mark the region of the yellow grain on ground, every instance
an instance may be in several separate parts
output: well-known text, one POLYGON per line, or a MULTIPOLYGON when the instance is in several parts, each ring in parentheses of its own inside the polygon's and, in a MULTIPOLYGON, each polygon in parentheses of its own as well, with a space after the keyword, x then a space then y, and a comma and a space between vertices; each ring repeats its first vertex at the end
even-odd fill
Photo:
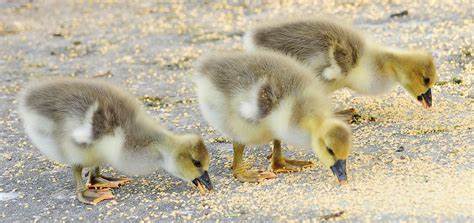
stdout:
MULTIPOLYGON (((473 15, 474 8, 471 1, 328 1, 324 0, 246 1, 31 1, 0 1, 0 222, 43 221, 122 221, 145 222, 168 221, 280 221, 325 220, 386 222, 447 221, 474 222, 474 128, 473 15), (373 39, 390 46, 406 48, 421 48, 432 52, 440 79, 433 89, 433 107, 426 111, 400 87, 396 87, 387 94, 369 97, 344 90, 338 92, 332 97, 338 108, 356 108, 361 118, 351 126, 354 134, 354 150, 348 161, 349 184, 340 187, 331 172, 318 163, 310 149, 288 146, 285 150, 288 157, 315 161, 316 167, 298 173, 280 174, 276 179, 257 184, 240 183, 233 178, 230 168, 232 157, 231 142, 207 125, 200 114, 192 82, 195 61, 203 54, 217 50, 242 50, 242 36, 247 28, 264 20, 311 16, 331 16, 338 20, 351 21, 373 39), (216 189, 202 197, 193 185, 174 178, 162 171, 143 177, 134 176, 131 183, 113 191, 117 200, 90 207, 76 201, 70 168, 47 160, 31 144, 25 136, 17 116, 15 95, 28 81, 57 76, 87 77, 101 79, 124 86, 141 100, 147 110, 166 127, 177 132, 194 132, 203 135, 212 155, 209 173, 216 189), (391 18, 392 13, 402 15, 391 18)), ((266 169, 269 163, 266 157, 271 149, 267 146, 252 146, 246 152, 246 161, 255 168, 266 169)), ((106 167, 106 174, 120 175, 116 171, 106 167)))

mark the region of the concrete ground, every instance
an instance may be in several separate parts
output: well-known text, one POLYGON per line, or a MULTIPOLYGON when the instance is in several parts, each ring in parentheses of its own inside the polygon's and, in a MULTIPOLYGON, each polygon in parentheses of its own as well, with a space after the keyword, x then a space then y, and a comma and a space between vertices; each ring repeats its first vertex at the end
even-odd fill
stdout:
MULTIPOLYGON (((315 221, 331 220, 346 221, 447 221, 474 222, 474 126, 473 53, 474 7, 471 1, 330 1, 315 0, 301 1, 228 1, 180 1, 176 3, 169 1, 22 1, 0 0, 0 222, 44 221, 88 221, 279 221, 311 219, 315 221), (338 186, 330 171, 320 165, 309 148, 295 148, 290 145, 286 150, 288 157, 315 160, 316 167, 297 173, 278 175, 277 179, 258 184, 242 184, 233 179, 230 168, 232 155, 231 144, 206 124, 199 112, 191 78, 194 74, 193 63, 201 54, 218 50, 242 50, 242 34, 250 25, 259 21, 287 17, 305 17, 315 15, 329 15, 352 22, 375 40, 388 45, 406 48, 420 48, 432 51, 441 80, 433 87, 434 107, 427 111, 399 87, 384 95, 373 97, 357 95, 345 90, 336 93, 334 98, 342 107, 355 107, 362 116, 352 126, 354 137, 354 150, 349 160, 349 185, 338 186), (123 86, 143 101, 149 112, 166 127, 177 132, 195 132, 203 135, 212 155, 211 176, 216 190, 203 197, 191 186, 160 171, 148 176, 132 176, 134 182, 114 191, 117 199, 94 206, 83 205, 75 199, 70 167, 48 161, 30 143, 23 131, 15 109, 15 95, 31 79, 68 76, 104 79, 123 86), (389 17, 405 10, 408 15, 389 17)), ((247 149, 247 160, 256 168, 267 168, 268 162, 265 157, 270 151, 269 145, 247 149)), ((113 169, 107 168, 108 174, 119 175, 113 169)))

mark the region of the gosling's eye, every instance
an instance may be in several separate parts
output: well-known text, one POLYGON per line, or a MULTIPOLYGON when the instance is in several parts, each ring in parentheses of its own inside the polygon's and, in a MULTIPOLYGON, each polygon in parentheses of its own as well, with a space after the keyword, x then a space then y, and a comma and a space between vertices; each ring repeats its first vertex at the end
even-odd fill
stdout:
POLYGON ((423 80, 425 85, 428 85, 430 82, 430 78, 425 77, 423 80))
POLYGON ((333 157, 335 155, 333 150, 331 148, 327 148, 328 153, 332 155, 333 157))
POLYGON ((194 165, 194 166, 199 168, 203 166, 202 165, 200 161, 196 160, 193 159, 192 161, 194 165))

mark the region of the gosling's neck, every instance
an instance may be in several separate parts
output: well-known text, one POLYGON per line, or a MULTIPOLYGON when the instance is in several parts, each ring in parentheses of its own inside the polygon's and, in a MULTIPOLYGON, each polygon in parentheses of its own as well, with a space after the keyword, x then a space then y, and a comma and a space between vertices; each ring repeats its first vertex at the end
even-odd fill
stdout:
POLYGON ((299 123, 301 127, 307 131, 312 138, 316 137, 317 138, 322 136, 324 131, 323 126, 324 128, 324 124, 327 119, 331 118, 331 116, 327 115, 308 115, 301 119, 300 123, 299 123))
POLYGON ((395 84, 399 82, 399 77, 398 68, 402 65, 401 56, 400 57, 401 51, 394 50, 374 45, 366 48, 363 53, 357 65, 351 71, 348 75, 346 82, 347 86, 359 93, 366 94, 377 94, 384 93, 392 89, 395 84))
POLYGON ((375 66, 374 68, 377 73, 382 76, 386 76, 395 82, 399 82, 401 73, 400 74, 401 69, 404 65, 404 58, 411 52, 402 50, 386 48, 379 48, 373 52, 374 62, 375 66))
POLYGON ((152 119, 147 117, 138 117, 135 122, 124 128, 126 128, 125 140, 121 154, 112 165, 124 172, 131 174, 147 174, 155 171, 161 168, 167 169, 171 166, 170 161, 174 151, 178 136, 162 127, 152 119))

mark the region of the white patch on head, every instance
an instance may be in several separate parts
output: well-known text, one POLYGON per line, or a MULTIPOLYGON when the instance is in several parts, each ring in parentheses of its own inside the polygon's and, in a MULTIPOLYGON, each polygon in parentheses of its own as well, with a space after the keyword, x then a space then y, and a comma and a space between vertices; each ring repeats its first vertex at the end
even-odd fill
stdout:
POLYGON ((254 31, 252 30, 250 30, 246 32, 243 37, 243 42, 244 50, 248 52, 252 52, 256 51, 256 47, 253 40, 254 35, 254 31))
POLYGON ((91 106, 89 107, 85 114, 84 118, 79 126, 73 130, 72 134, 72 138, 79 144, 89 144, 92 142, 93 138, 93 116, 96 111, 97 111, 98 107, 98 102, 96 102, 91 106))

